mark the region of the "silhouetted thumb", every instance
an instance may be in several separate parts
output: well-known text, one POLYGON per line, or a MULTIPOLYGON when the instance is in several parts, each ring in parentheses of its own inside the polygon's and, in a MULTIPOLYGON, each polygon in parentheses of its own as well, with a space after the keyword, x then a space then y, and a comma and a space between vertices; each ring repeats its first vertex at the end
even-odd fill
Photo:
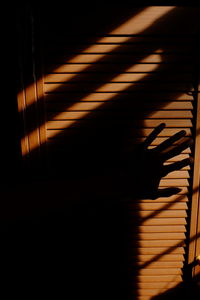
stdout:
POLYGON ((179 188, 173 188, 175 187, 171 188, 159 189, 157 193, 157 197, 155 198, 164 197, 169 197, 180 192, 182 190, 179 188))

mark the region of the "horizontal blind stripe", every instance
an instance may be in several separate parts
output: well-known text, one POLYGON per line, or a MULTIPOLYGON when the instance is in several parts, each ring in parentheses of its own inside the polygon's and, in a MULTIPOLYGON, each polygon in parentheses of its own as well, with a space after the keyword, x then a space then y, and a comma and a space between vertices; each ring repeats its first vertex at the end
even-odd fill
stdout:
MULTIPOLYGON (((70 111, 98 111, 102 111, 105 113, 118 113, 122 111, 117 111, 117 110, 110 107, 106 106, 100 106, 95 110, 96 106, 94 105, 99 105, 99 102, 103 104, 108 102, 104 101, 94 101, 95 102, 89 101, 84 101, 78 104, 78 110, 73 109, 72 103, 73 104, 71 101, 59 103, 61 102, 55 101, 57 102, 47 102, 45 106, 46 106, 47 111, 59 111, 59 107, 61 110, 65 110, 65 105, 67 106, 66 110, 69 112, 70 111), (71 105, 72 107, 67 107, 71 105)), ((163 110, 168 109, 166 110, 182 109, 184 110, 193 109, 193 106, 191 101, 173 101, 169 102, 165 101, 160 101, 159 104, 160 104, 164 105, 163 110)), ((146 101, 147 102, 143 102, 143 109, 147 109, 151 110, 153 109, 157 110, 158 105, 158 102, 146 101)), ((135 104, 135 100, 129 100, 129 102, 125 100, 125 103, 129 104, 130 101, 133 102, 137 109, 137 102, 135 104)), ((139 108, 138 108, 139 111, 141 109, 139 108)))
MULTIPOLYGON (((128 53, 109 54, 105 52, 103 52, 104 57, 103 62, 104 63, 112 63, 111 61, 111 57, 112 55, 112 60, 117 60, 119 64, 120 63, 123 63, 130 62, 134 64, 137 63, 141 63, 137 61, 141 59, 145 56, 147 56, 145 63, 158 63, 158 58, 160 55, 160 53, 142 54, 134 54, 134 52, 130 54, 128 53)), ((103 57, 101 52, 100 54, 97 52, 93 54, 92 53, 88 54, 86 53, 80 54, 70 59, 70 64, 89 64, 87 63, 96 64, 100 64, 99 60, 103 57), (97 61, 99 62, 94 62, 94 58, 97 61)), ((192 59, 190 55, 176 55, 178 56, 172 55, 166 55, 161 53, 165 58, 166 59, 168 64, 172 63, 177 64, 182 63, 187 64, 191 64, 192 59)), ((52 58, 48 59, 49 56, 46 56, 46 62, 49 63, 59 63, 59 60, 55 61, 56 60, 52 61, 52 58)), ((160 64, 162 64, 166 63, 165 61, 161 61, 160 64)), ((67 62, 64 59, 63 63, 67 62)))
POLYGON ((156 203, 158 202, 159 204, 160 202, 162 203, 166 203, 175 202, 173 203, 180 202, 178 203, 183 202, 189 202, 189 197, 186 195, 174 194, 176 195, 173 195, 169 197, 160 197, 156 199, 152 200, 153 199, 143 199, 139 202, 142 203, 147 203, 145 202, 153 203, 151 202, 156 203))
POLYGON ((168 225, 159 226, 147 225, 144 225, 134 228, 134 231, 137 231, 137 229, 139 233, 163 233, 178 232, 176 233, 182 232, 186 232, 186 228, 185 226, 177 225, 170 226, 168 225))
MULTIPOLYGON (((183 218, 188 216, 186 211, 184 210, 167 210, 163 211, 158 211, 154 217, 155 218, 183 218)), ((151 217, 152 215, 152 211, 141 211, 140 213, 140 217, 142 218, 151 217)), ((138 212, 136 211, 131 211, 130 215, 133 216, 137 216, 138 214, 138 212)))
POLYGON ((166 283, 164 282, 155 282, 157 283, 151 282, 152 283, 144 282, 139 282, 138 284, 138 288, 142 289, 146 288, 148 289, 152 289, 156 288, 156 289, 160 288, 158 289, 162 288, 166 288, 167 285, 167 288, 171 288, 176 287, 177 283, 178 282, 173 283, 175 282, 171 282, 166 285, 166 283))
POLYGON ((183 233, 175 232, 172 232, 168 233, 139 233, 138 235, 141 239, 150 240, 154 240, 161 239, 159 240, 172 239, 185 239, 186 237, 187 236, 183 233))
MULTIPOLYGON (((134 249, 133 247, 133 254, 134 252, 137 253, 137 252, 141 255, 150 255, 161 254, 166 251, 166 252, 168 251, 168 247, 161 247, 163 248, 158 247, 152 248, 147 247, 145 248, 136 248, 134 249)), ((183 247, 179 247, 175 248, 172 252, 169 253, 172 254, 185 254, 185 251, 183 247)))
MULTIPOLYGON (((119 66, 116 66, 116 64, 109 63, 105 64, 96 63, 92 65, 90 63, 80 64, 73 64, 67 63, 69 64, 59 63, 55 63, 51 65, 48 62, 48 66, 47 73, 49 73, 51 69, 56 69, 58 73, 79 73, 80 68, 83 69, 90 68, 90 72, 93 73, 95 68, 97 67, 100 69, 97 71, 106 72, 119 72, 119 66)), ((184 64, 178 63, 176 64, 170 63, 174 65, 172 66, 175 67, 181 71, 187 72, 191 72, 193 71, 193 67, 189 64, 185 66, 184 64)), ((144 66, 148 66, 143 64, 137 64, 137 67, 136 64, 132 70, 131 68, 126 72, 137 72, 139 73, 144 72, 144 66)), ((119 65, 125 69, 131 66, 127 63, 122 63, 119 65)), ((156 65, 154 63, 150 63, 149 62, 148 67, 149 69, 153 69, 156 65)), ((165 66, 166 65, 164 63, 163 66, 165 66)))
MULTIPOLYGON (((153 210, 153 211, 157 210, 161 210, 166 207, 166 203, 139 203, 136 208, 137 210, 138 208, 142 211, 143 210, 153 210)), ((168 209, 175 210, 183 210, 188 208, 187 204, 185 203, 173 203, 168 206, 168 209)), ((135 207, 134 202, 131 206, 131 204, 129 205, 129 209, 134 209, 135 207)))
MULTIPOLYGON (((170 74, 170 75, 163 72, 162 74, 160 71, 160 75, 162 75, 162 79, 159 80, 162 82, 168 81, 170 82, 174 82, 172 81, 179 82, 190 82, 192 81, 192 77, 190 73, 182 72, 178 77, 178 81, 177 78, 177 74, 170 74)), ((120 81, 129 82, 133 82, 138 79, 138 75, 142 75, 147 73, 144 72, 140 73, 130 72, 121 72, 117 73, 114 73, 115 77, 111 78, 110 82, 116 82, 120 81), (120 78, 119 78, 115 76, 119 74, 120 74, 120 78)), ((44 83, 64 83, 64 82, 68 83, 68 80, 72 79, 71 78, 71 72, 70 74, 66 73, 48 73, 44 78, 44 83)), ((106 75, 108 73, 102 73, 94 72, 92 78, 88 78, 84 75, 82 79, 78 76, 73 78, 70 82, 73 83, 77 83, 91 82, 89 83, 98 82, 100 83, 107 82, 103 80, 102 75, 106 75)), ((142 81, 146 81, 148 80, 144 78, 142 81)), ((154 82, 153 78, 150 82, 154 82)), ((76 74, 75 72, 74 75, 76 74)))
POLYGON ((173 276, 175 275, 165 275, 159 276, 161 275, 157 276, 146 276, 142 275, 144 276, 139 276, 138 279, 139 282, 172 282, 170 281, 175 282, 180 282, 182 281, 182 277, 179 275, 173 276))
MULTIPOLYGON (((93 91, 90 87, 91 84, 85 85, 87 84, 82 84, 82 86, 79 85, 80 93, 85 94, 90 93, 98 95, 104 93, 110 94, 114 95, 114 93, 128 93, 125 91, 123 91, 127 88, 133 88, 132 90, 130 89, 129 93, 133 93, 143 92, 143 89, 146 88, 146 91, 150 92, 155 91, 155 88, 159 93, 159 91, 168 92, 187 92, 187 88, 184 89, 179 87, 177 83, 171 84, 161 84, 157 85, 155 82, 154 87, 151 82, 147 87, 147 83, 140 83, 138 82, 134 83, 128 82, 124 83, 120 83, 116 82, 118 83, 110 83, 102 84, 102 87, 98 89, 100 90, 93 91)), ((77 91, 77 87, 73 84, 71 84, 71 86, 63 84, 55 83, 57 84, 53 83, 51 84, 47 84, 46 83, 44 92, 47 93, 76 93, 77 91)))
POLYGON ((169 218, 170 219, 166 218, 167 219, 162 218, 158 219, 160 218, 151 218, 151 219, 144 221, 142 224, 147 226, 152 225, 150 226, 155 225, 186 225, 186 219, 184 218, 173 218, 175 219, 169 218))
MULTIPOLYGON (((159 91, 155 91, 150 94, 145 90, 144 91, 137 93, 137 90, 135 93, 134 97, 138 97, 136 99, 142 98, 143 100, 143 97, 146 102, 147 100, 147 94, 148 96, 148 100, 152 102, 157 100, 160 101, 170 102, 170 100, 173 101, 192 101, 194 102, 193 96, 187 92, 177 95, 177 93, 168 91, 167 94, 159 91)), ((54 93, 44 94, 45 103, 46 102, 58 102, 58 103, 64 100, 65 100, 65 102, 69 101, 74 102, 72 101, 80 100, 81 93, 77 91, 77 92, 73 94, 67 93, 68 94, 60 93, 54 93), (73 99, 74 94, 78 98, 73 99)), ((91 100, 91 99, 87 100, 87 99, 82 100, 82 102, 91 101, 104 101, 106 100, 102 97, 105 95, 99 93, 99 94, 96 95, 96 99, 91 100)), ((127 99, 133 101, 133 96, 131 93, 125 92, 123 93, 126 95, 126 99, 123 101, 127 101, 127 99)), ((118 94, 113 92, 113 96, 117 96, 118 94)), ((110 100, 111 102, 114 100, 110 100)))
MULTIPOLYGON (((157 261, 153 262, 150 262, 152 263, 144 268, 147 269, 157 269, 159 271, 160 269, 167 268, 171 269, 176 268, 181 268, 179 269, 183 268, 183 262, 179 261, 157 261)), ((142 265, 144 263, 142 262, 138 262, 138 265, 142 265)), ((132 267, 136 268, 135 266, 132 267)))
POLYGON ((141 270, 141 275, 182 275, 182 271, 179 269, 175 269, 172 268, 168 269, 161 269, 157 271, 158 270, 152 269, 147 269, 141 270))
MULTIPOLYGON (((153 248, 158 247, 158 248, 163 247, 169 248, 173 247, 173 249, 177 247, 177 245, 185 246, 185 242, 181 239, 178 240, 166 239, 161 241, 159 240, 141 240, 137 243, 139 243, 139 247, 146 247, 148 248, 155 247, 153 248)), ((167 265, 165 264, 161 264, 156 261, 151 262, 155 265, 167 265)), ((174 267, 174 264, 173 265, 174 267)))

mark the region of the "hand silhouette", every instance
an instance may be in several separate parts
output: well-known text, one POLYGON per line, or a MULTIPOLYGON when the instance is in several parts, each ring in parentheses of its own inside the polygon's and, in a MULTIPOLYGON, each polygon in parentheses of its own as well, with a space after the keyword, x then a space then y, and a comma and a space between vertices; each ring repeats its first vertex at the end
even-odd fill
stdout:
POLYGON ((144 142, 137 147, 134 151, 130 151, 130 154, 122 155, 123 158, 117 160, 115 155, 111 169, 107 168, 103 174, 86 176, 84 178, 67 180, 59 178, 52 178, 42 181, 37 179, 22 185, 18 185, 12 190, 10 190, 10 194, 6 191, 6 197, 12 198, 11 202, 5 200, 4 206, 1 210, 2 215, 10 214, 10 207, 12 207, 13 215, 27 214, 30 211, 45 211, 57 207, 68 207, 69 210, 75 206, 80 206, 81 202, 85 205, 85 198, 93 203, 95 198, 97 203, 101 199, 105 199, 107 203, 116 204, 116 199, 123 202, 127 200, 148 199, 155 199, 161 197, 168 197, 181 191, 180 188, 173 187, 169 188, 159 189, 160 180, 169 173, 182 168, 192 163, 192 159, 189 158, 166 165, 165 162, 169 159, 179 154, 185 149, 191 146, 192 142, 192 138, 185 138, 186 132, 182 130, 178 132, 154 148, 148 148, 153 141, 165 127, 164 122, 154 129, 144 142), (26 200, 30 190, 33 192, 29 196, 29 201, 26 200), (46 197, 46 191, 49 191, 48 197, 46 197), (14 201, 17 197, 18 201, 14 201))
POLYGON ((123 181, 123 188, 127 196, 132 196, 135 198, 143 199, 141 198, 155 199, 159 197, 168 197, 181 191, 180 188, 172 187, 160 189, 158 188, 161 179, 171 172, 178 170, 192 163, 192 158, 189 158, 169 164, 164 164, 167 160, 181 153, 185 149, 192 145, 192 138, 185 138, 186 132, 182 130, 178 132, 154 148, 148 148, 159 134, 166 126, 163 122, 160 125, 156 127, 143 143, 138 146, 135 152, 131 154, 132 158, 128 155, 123 163, 124 164, 121 178, 123 181))

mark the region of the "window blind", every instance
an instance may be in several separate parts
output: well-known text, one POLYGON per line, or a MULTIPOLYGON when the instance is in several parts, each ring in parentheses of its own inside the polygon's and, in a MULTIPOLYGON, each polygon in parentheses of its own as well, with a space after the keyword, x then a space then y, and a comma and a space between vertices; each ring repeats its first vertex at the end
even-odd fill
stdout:
MULTIPOLYGON (((37 94, 34 99, 42 102, 42 120, 40 127, 39 147, 47 146, 46 154, 49 173, 57 164, 63 174, 67 172, 69 177, 80 171, 83 176, 85 168, 93 162, 92 170, 99 167, 103 160, 107 161, 113 153, 124 153, 134 145, 143 141, 158 124, 165 122, 166 127, 153 142, 151 147, 155 147, 180 130, 186 130, 186 135, 196 139, 196 124, 197 102, 194 91, 194 83, 196 79, 195 56, 197 38, 191 27, 187 30, 181 29, 182 15, 188 14, 185 10, 154 6, 148 12, 148 7, 108 33, 81 28, 64 31, 60 26, 64 26, 64 20, 56 26, 47 12, 40 23, 40 39, 43 49, 39 54, 40 59, 37 63, 43 75, 35 83, 37 94), (173 32, 172 28, 166 29, 170 22, 177 24, 177 28, 173 32), (145 23, 150 24, 143 29, 145 23), (66 163, 62 163, 65 156, 66 163), (141 26, 141 30, 136 29, 141 26)), ((172 172, 161 180, 160 187, 181 187, 181 192, 168 198, 144 199, 128 203, 129 240, 130 244, 129 254, 130 258, 129 264, 132 289, 131 293, 138 299, 150 299, 178 286, 183 282, 184 268, 187 263, 189 235, 189 226, 192 198, 193 167, 187 166, 180 170, 172 172)), ((195 155, 193 149, 188 148, 178 155, 168 160, 166 165, 195 155)), ((27 144, 33 138, 34 132, 30 130, 27 135, 27 144)), ((28 117, 28 100, 32 101, 26 90, 26 108, 28 117)), ((29 152, 35 151, 36 146, 28 146, 29 152)))

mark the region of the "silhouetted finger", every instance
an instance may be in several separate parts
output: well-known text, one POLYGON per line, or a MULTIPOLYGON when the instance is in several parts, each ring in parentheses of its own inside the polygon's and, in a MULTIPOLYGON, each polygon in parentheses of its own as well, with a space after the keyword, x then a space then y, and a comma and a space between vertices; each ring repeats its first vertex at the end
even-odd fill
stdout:
POLYGON ((173 171, 182 169, 184 167, 193 163, 193 159, 191 158, 187 158, 185 159, 184 159, 180 161, 173 163, 170 164, 163 167, 162 177, 166 176, 168 174, 173 171))
POLYGON ((184 135, 185 137, 186 131, 184 130, 182 130, 178 132, 163 142, 155 148, 155 152, 156 151, 160 152, 166 149, 182 138, 184 135))
POLYGON ((150 134, 146 139, 143 144, 143 147, 147 148, 155 139, 158 135, 164 128, 167 125, 164 123, 162 123, 158 125, 150 134))
POLYGON ((157 193, 157 197, 155 198, 165 197, 169 197, 173 195, 177 194, 182 190, 179 188, 165 188, 163 189, 159 189, 157 193))
POLYGON ((162 158, 164 161, 169 159, 177 155, 178 155, 184 150, 191 146, 193 143, 192 139, 188 139, 186 140, 180 144, 177 145, 171 149, 168 150, 163 153, 162 154, 162 158))

